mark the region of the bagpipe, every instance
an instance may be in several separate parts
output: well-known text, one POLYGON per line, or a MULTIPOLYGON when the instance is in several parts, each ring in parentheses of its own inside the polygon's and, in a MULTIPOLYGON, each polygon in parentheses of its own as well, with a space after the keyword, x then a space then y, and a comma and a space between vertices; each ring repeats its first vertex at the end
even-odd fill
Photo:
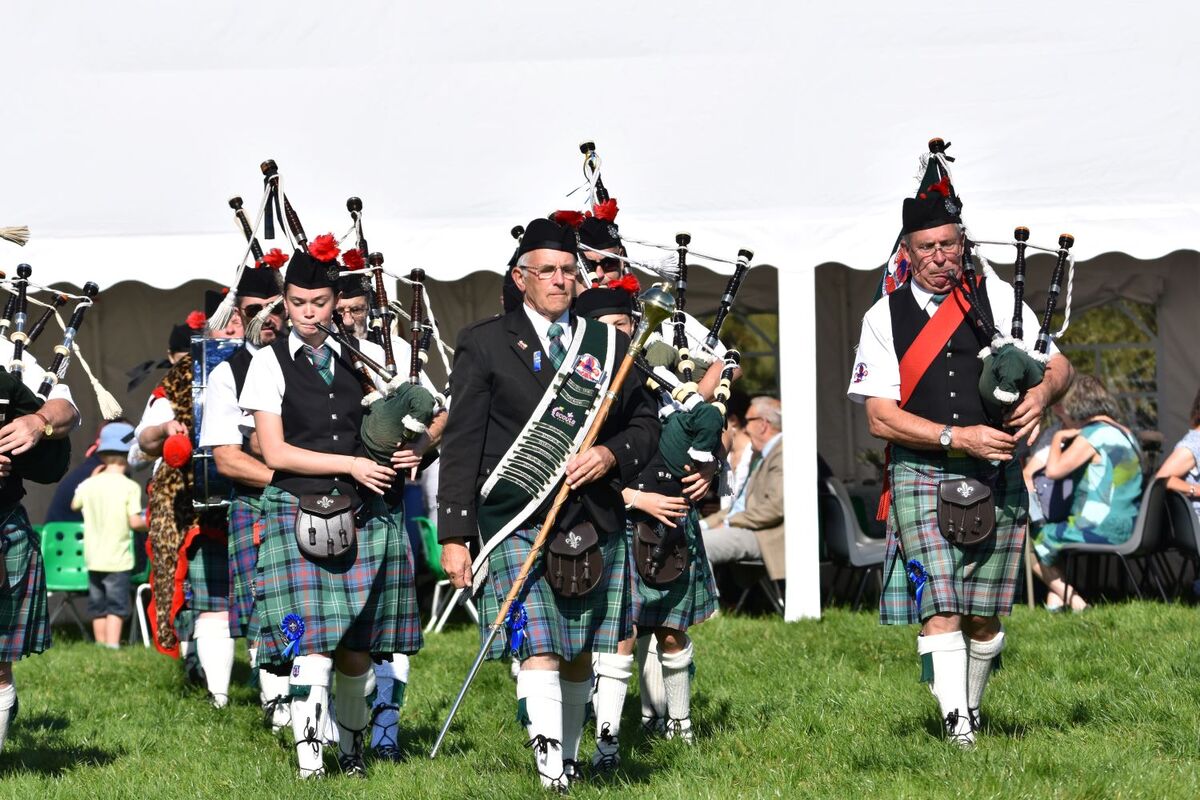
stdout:
MULTIPOLYGON (((64 379, 73 354, 77 355, 96 392, 104 419, 114 419, 121 414, 120 404, 98 382, 82 358, 75 340, 86 313, 99 293, 99 286, 91 281, 85 284, 81 295, 72 295, 31 283, 32 269, 28 264, 19 264, 16 279, 2 283, 11 294, 5 307, 3 331, 11 329, 13 356, 6 369, 0 365, 0 427, 22 416, 37 413, 48 399, 55 386, 64 379), (51 318, 55 318, 63 329, 63 338, 54 348, 54 356, 36 392, 24 383, 24 355, 44 332, 51 318), (58 310, 72 299, 77 302, 67 323, 63 321, 58 310), (31 303, 44 309, 33 325, 29 325, 31 303), (49 292, 50 298, 45 301, 34 299, 37 292, 49 292)), ((61 479, 68 469, 71 451, 69 438, 51 439, 43 438, 34 448, 13 458, 15 474, 38 483, 52 483, 61 479)))
POLYGON ((961 278, 954 282, 968 303, 968 314, 989 343, 980 353, 983 365, 979 381, 979 391, 985 407, 993 419, 1003 419, 1007 412, 1018 403, 1027 391, 1041 383, 1049 356, 1050 341, 1063 335, 1069 326, 1075 260, 1071 252, 1075 237, 1065 233, 1059 236, 1057 249, 1029 244, 1029 229, 1020 225, 1015 229, 1012 242, 974 241, 965 235, 961 278), (1007 335, 997 328, 989 305, 977 292, 978 275, 973 262, 978 259, 985 275, 995 275, 993 268, 978 250, 978 245, 1013 246, 1016 252, 1013 286, 1014 302, 1010 328, 1007 335), (1025 340, 1023 313, 1026 278, 1026 251, 1031 248, 1056 255, 1056 262, 1052 272, 1046 303, 1035 342, 1031 347, 1025 340), (1067 279, 1063 326, 1056 332, 1051 334, 1052 322, 1063 287, 1064 275, 1067 279))

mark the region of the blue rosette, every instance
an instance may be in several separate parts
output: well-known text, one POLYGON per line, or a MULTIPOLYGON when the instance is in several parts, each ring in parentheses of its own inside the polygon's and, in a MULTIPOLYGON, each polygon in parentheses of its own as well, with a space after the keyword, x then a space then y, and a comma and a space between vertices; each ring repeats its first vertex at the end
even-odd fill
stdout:
POLYGON ((924 567, 918 560, 912 559, 907 562, 906 567, 906 573, 908 580, 914 585, 915 601, 919 612, 923 590, 928 580, 928 576, 924 567))
POLYGON ((299 615, 291 613, 284 617, 280 625, 280 629, 285 638, 289 643, 283 654, 285 658, 290 659, 295 658, 298 654, 299 642, 305 631, 305 623, 299 615))
POLYGON ((525 638, 525 630, 528 620, 526 609, 522 603, 514 602, 510 608, 506 620, 506 624, 510 631, 510 650, 515 658, 525 638))

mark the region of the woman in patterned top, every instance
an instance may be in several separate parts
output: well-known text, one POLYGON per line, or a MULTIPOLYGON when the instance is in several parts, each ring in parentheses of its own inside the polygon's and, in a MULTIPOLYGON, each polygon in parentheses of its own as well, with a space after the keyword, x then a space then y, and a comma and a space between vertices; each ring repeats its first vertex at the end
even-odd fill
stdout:
POLYGON ((1135 438, 1128 428, 1116 421, 1118 407, 1100 381, 1084 374, 1078 377, 1062 403, 1069 425, 1056 433, 1052 439, 1045 471, 1046 477, 1056 480, 1072 476, 1075 482, 1070 515, 1064 522, 1043 523, 1033 544, 1037 555, 1034 571, 1050 590, 1046 606, 1053 608, 1068 597, 1073 611, 1083 610, 1088 605, 1074 587, 1067 584, 1062 570, 1056 566, 1058 550, 1065 544, 1082 542, 1116 544, 1127 540, 1132 532, 1142 488, 1140 452, 1135 438))
POLYGON ((1156 478, 1167 478, 1167 488, 1181 493, 1189 497, 1197 514, 1200 514, 1200 392, 1198 392, 1192 406, 1189 421, 1189 430, 1176 445, 1172 453, 1163 463, 1157 473, 1156 478))

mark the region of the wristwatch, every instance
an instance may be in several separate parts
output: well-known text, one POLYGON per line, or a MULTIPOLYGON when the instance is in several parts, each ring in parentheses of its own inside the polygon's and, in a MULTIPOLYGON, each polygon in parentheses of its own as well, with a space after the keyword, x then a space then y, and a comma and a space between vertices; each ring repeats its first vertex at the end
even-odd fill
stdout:
POLYGON ((39 412, 34 412, 32 415, 38 418, 43 423, 42 432, 44 437, 50 437, 54 432, 54 426, 39 412))
POLYGON ((939 434, 939 443, 944 449, 949 450, 952 444, 952 426, 946 425, 939 434))

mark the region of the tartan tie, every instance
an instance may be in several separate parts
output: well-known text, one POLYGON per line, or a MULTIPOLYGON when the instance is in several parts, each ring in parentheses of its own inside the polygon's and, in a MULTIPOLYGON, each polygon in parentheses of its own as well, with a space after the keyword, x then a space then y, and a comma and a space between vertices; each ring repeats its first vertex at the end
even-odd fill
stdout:
POLYGON ((550 342, 549 355, 555 370, 559 369, 566 355, 566 350, 560 338, 563 332, 563 327, 557 323, 553 323, 548 329, 547 334, 550 342))
POLYGON ((332 350, 326 343, 316 348, 307 345, 304 346, 305 352, 308 358, 321 377, 327 385, 331 385, 333 381, 333 372, 331 367, 332 357, 332 350))

